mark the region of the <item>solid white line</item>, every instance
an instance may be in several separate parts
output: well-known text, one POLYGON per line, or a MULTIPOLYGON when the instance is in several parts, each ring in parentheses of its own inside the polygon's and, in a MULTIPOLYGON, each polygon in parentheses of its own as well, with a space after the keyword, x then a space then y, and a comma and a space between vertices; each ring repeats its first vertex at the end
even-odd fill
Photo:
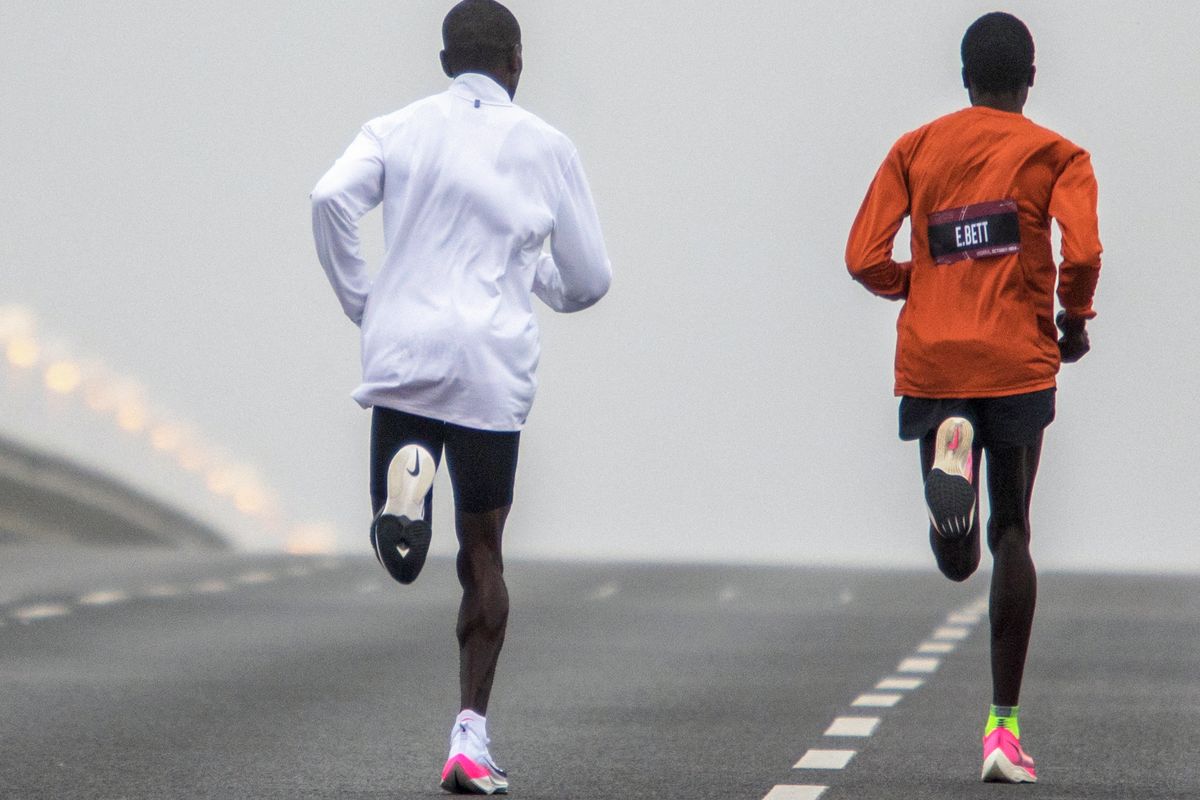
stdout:
POLYGON ((924 679, 905 677, 894 677, 884 679, 877 683, 874 688, 878 690, 900 690, 905 691, 918 688, 924 683, 924 679))
POLYGON ((197 592, 206 594, 213 593, 218 593, 226 591, 231 587, 224 581, 219 579, 210 579, 196 584, 193 588, 197 592))
POLYGON ((840 736, 869 737, 874 733, 881 721, 879 717, 847 717, 835 717, 828 729, 824 732, 824 736, 840 736))
POLYGON ((942 640, 952 640, 957 641, 966 639, 970 633, 969 628, 957 626, 943 626, 936 629, 932 636, 933 639, 942 640))
POLYGON ((79 598, 78 603, 85 606, 101 606, 114 604, 123 602, 129 599, 129 595, 126 592, 118 590, 103 590, 89 593, 79 598))
POLYGON ((893 707, 902 699, 903 695, 897 694, 860 694, 850 705, 857 707, 893 707))
POLYGON ((943 654, 952 652, 956 646, 953 642, 941 641, 928 641, 921 644, 917 649, 917 653, 928 654, 943 654))
POLYGON ((764 796, 763 800, 817 800, 828 787, 815 785, 776 785, 764 796))
POLYGON ((602 600, 610 598, 616 595, 619 591, 619 585, 613 582, 608 582, 598 587, 589 595, 589 599, 594 600, 602 600))
POLYGON ((922 657, 918 658, 907 658, 900 662, 896 671, 903 673, 931 673, 936 671, 940 664, 940 659, 933 657, 922 657))
POLYGON ((38 604, 15 609, 11 615, 15 621, 24 624, 43 619, 62 616, 70 614, 70 608, 62 604, 38 604))
POLYGON ((804 755, 792 768, 797 769, 843 769, 858 751, 852 750, 840 750, 810 749, 804 755))

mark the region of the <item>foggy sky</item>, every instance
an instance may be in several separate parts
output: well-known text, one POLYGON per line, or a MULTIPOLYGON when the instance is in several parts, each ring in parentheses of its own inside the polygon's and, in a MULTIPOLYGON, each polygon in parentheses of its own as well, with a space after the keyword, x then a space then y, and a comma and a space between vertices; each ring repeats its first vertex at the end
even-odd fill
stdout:
MULTIPOLYGON (((516 100, 573 138, 591 182, 616 275, 610 296, 590 311, 563 318, 539 307, 544 339, 539 394, 525 434, 506 549, 513 556, 737 560, 925 566, 931 568, 915 444, 898 442, 891 370, 897 305, 872 297, 848 278, 841 259, 846 233, 875 169, 898 135, 966 104, 957 52, 962 33, 992 3, 580 2, 512 1, 523 28, 525 70, 516 100)), ((343 546, 366 553, 368 414, 349 400, 359 374, 357 331, 343 316, 312 251, 307 193, 366 121, 447 86, 437 60, 440 21, 450 2, 351 2, 320 8, 290 3, 22 2, 0 1, 0 136, 4 165, 0 205, 0 303, 35 309, 41 327, 140 381, 148 395, 260 470, 295 519, 331 521, 343 546)), ((1057 420, 1048 431, 1033 505, 1034 555, 1041 567, 1200 570, 1195 504, 1200 337, 1190 311, 1200 287, 1189 231, 1200 210, 1194 138, 1200 119, 1194 38, 1200 15, 1193 3, 1013 3, 1003 6, 1024 19, 1035 35, 1038 73, 1025 114, 1089 149, 1098 176, 1104 260, 1088 357, 1060 374, 1057 420)), ((188 479, 62 407, 44 408, 0 373, 0 429, 131 476, 151 490, 183 492, 188 479)), ((449 483, 439 475, 434 553, 453 551, 449 483)), ((377 213, 362 222, 373 257, 381 240, 377 213)))

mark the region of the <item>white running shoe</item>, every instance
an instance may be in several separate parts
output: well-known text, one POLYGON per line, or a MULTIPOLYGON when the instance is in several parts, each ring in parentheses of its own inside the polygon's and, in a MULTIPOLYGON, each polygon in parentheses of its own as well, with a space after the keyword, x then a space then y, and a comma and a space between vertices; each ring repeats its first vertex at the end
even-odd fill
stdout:
POLYGON ((441 788, 454 794, 508 794, 508 776, 493 760, 488 751, 489 740, 481 727, 461 715, 451 730, 449 756, 442 771, 441 788))
POLYGON ((391 460, 388 471, 388 495, 384 506, 373 522, 371 530, 371 540, 378 559, 394 579, 403 584, 412 583, 418 576, 426 559, 432 536, 431 525, 424 519, 425 501, 434 481, 436 466, 433 456, 423 447, 412 443, 401 448, 391 460))
POLYGON ((976 494, 973 485, 973 425, 962 417, 949 417, 938 427, 933 465, 925 481, 925 497, 931 523, 935 531, 944 538, 954 539, 966 536, 974 526, 976 494))

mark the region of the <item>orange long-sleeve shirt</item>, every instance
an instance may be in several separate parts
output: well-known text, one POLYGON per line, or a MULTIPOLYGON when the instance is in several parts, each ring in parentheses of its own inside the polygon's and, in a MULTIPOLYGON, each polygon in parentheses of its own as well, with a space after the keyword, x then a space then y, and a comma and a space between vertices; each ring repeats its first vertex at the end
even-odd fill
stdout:
POLYGON ((1060 363, 1054 317, 1055 284, 1060 303, 1070 316, 1090 318, 1101 255, 1096 209, 1097 189, 1088 152, 1019 114, 973 106, 943 117, 901 137, 892 148, 872 182, 852 228, 846 250, 846 264, 852 276, 875 294, 904 301, 897 323, 896 394, 920 397, 996 397, 1053 388, 1060 363), (892 259, 893 240, 905 216, 911 216, 911 261, 898 263, 892 259), (1050 218, 1057 222, 1062 237, 1061 266, 1056 270, 1051 247, 1050 218))

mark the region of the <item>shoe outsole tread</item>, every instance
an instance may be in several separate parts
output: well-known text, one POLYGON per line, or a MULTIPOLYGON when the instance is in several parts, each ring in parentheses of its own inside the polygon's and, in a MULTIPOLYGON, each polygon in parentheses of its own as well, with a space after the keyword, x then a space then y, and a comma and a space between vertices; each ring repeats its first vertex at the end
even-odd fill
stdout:
POLYGON ((938 534, 946 539, 959 539, 970 533, 975 523, 976 492, 972 482, 974 429, 970 422, 962 417, 950 417, 943 421, 937 430, 933 464, 925 482, 925 497, 931 523, 938 534))
POLYGON ((380 514, 372 528, 372 540, 377 557, 393 579, 402 584, 411 584, 419 575, 425 562, 432 539, 432 527, 424 520, 413 520, 388 514, 380 514))
POLYGON ((963 476, 949 474, 935 467, 929 474, 925 483, 925 497, 931 520, 936 531, 945 538, 959 538, 969 533, 974 523, 975 489, 963 476))

